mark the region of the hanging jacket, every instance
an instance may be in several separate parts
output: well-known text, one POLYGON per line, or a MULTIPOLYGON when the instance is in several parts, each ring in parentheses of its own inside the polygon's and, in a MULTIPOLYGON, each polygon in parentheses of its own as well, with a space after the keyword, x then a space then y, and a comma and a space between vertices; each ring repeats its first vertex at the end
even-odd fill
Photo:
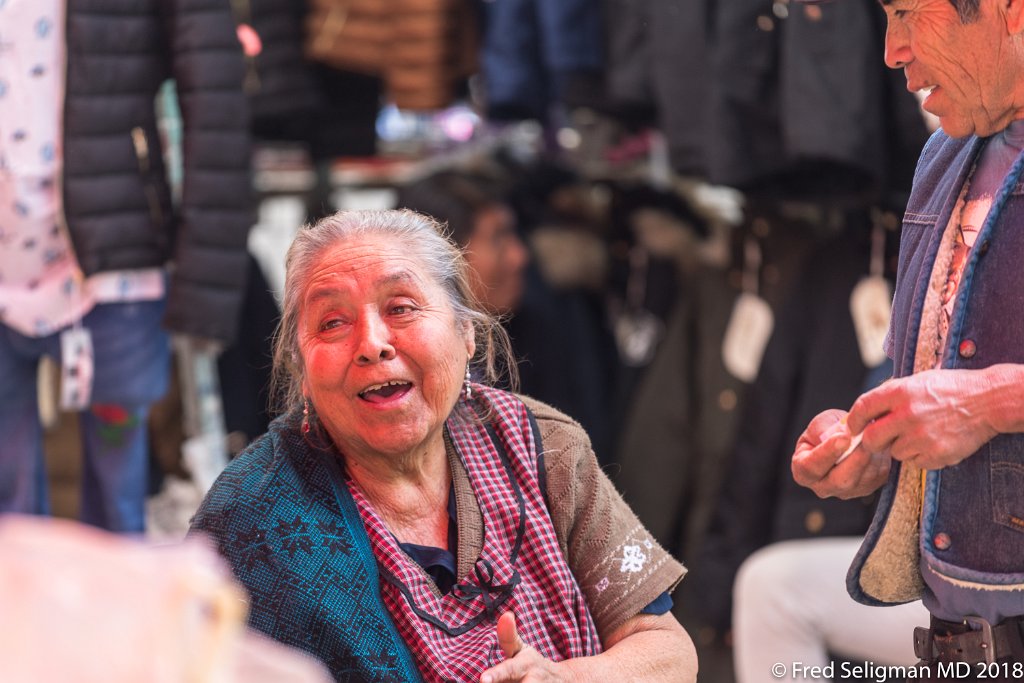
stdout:
POLYGON ((227 342, 235 336, 247 268, 246 238, 252 222, 249 160, 248 107, 242 89, 244 65, 229 4, 220 0, 67 0, 67 59, 64 122, 64 160, 63 193, 65 219, 79 265, 87 276, 98 272, 155 267, 173 263, 164 322, 170 331, 227 342), (184 126, 183 150, 184 182, 180 205, 173 208, 153 103, 160 85, 170 77, 176 81, 184 126))
POLYGON ((232 0, 236 22, 250 24, 259 37, 261 50, 256 55, 246 57, 247 66, 245 88, 250 100, 254 125, 257 130, 286 125, 290 118, 308 116, 325 105, 316 80, 313 66, 303 55, 305 3, 291 0, 232 0))
POLYGON ((472 0, 310 0, 307 28, 306 52, 309 58, 339 69, 381 77, 385 82, 389 98, 399 109, 432 110, 449 107, 461 93, 463 81, 476 70, 478 21, 472 0))
POLYGON ((563 101, 576 79, 601 69, 603 61, 601 5, 593 0, 502 0, 483 3, 484 35, 482 50, 482 68, 488 115, 493 118, 536 118, 545 121, 550 105, 563 101))
POLYGON ((706 177, 711 84, 708 78, 711 0, 605 0, 608 26, 615 27, 608 32, 607 91, 613 104, 634 108, 653 107, 658 128, 664 133, 669 146, 670 164, 677 173, 706 177))
MULTIPOLYGON (((737 569, 750 554, 761 547, 777 541, 825 536, 862 535, 869 525, 875 497, 854 500, 820 499, 810 490, 795 484, 789 468, 793 445, 810 419, 828 407, 848 407, 875 379, 889 376, 866 368, 859 352, 849 301, 854 287, 868 272, 870 248, 868 237, 870 227, 859 221, 848 225, 843 235, 812 252, 796 285, 783 305, 755 382, 751 385, 737 432, 736 442, 723 466, 726 471, 704 541, 693 561, 690 604, 704 621, 723 631, 729 627, 733 585, 737 569)), ((896 237, 890 237, 894 257, 896 237)))
POLYGON ((909 149, 920 149, 927 135, 922 118, 917 112, 917 101, 883 63, 884 15, 875 0, 859 0, 808 6, 761 0, 735 0, 716 4, 712 56, 712 89, 709 167, 711 181, 777 199, 789 198, 873 201, 888 193, 893 174, 902 177, 909 149))

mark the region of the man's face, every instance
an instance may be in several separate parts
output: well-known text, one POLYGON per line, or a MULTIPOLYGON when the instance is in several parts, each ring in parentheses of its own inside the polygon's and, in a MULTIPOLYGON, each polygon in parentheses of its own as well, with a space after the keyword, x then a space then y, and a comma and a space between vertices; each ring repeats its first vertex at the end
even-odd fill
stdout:
POLYGON ((1014 100, 1018 90, 1020 49, 1019 36, 1011 36, 1005 16, 995 0, 982 0, 978 16, 964 24, 949 0, 893 0, 884 6, 888 19, 885 49, 885 63, 892 68, 904 68, 909 91, 930 90, 922 105, 925 110, 937 116, 945 132, 954 138, 974 134, 985 136, 1002 130, 1014 119, 1024 115, 1024 102, 1014 100))

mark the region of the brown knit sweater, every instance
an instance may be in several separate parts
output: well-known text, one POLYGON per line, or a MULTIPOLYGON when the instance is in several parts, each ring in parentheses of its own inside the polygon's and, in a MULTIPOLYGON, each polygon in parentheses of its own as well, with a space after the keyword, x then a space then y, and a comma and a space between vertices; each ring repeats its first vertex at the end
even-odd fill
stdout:
MULTIPOLYGON (((581 588, 602 640, 664 592, 673 590, 685 574, 686 569, 658 545, 629 508, 599 466, 584 429, 569 417, 544 403, 522 396, 522 400, 533 412, 541 433, 547 482, 547 498, 558 541, 567 562, 581 588)), ((482 548, 483 528, 480 511, 467 472, 449 445, 449 457, 452 473, 458 523, 457 574, 462 577, 470 571, 482 548)))

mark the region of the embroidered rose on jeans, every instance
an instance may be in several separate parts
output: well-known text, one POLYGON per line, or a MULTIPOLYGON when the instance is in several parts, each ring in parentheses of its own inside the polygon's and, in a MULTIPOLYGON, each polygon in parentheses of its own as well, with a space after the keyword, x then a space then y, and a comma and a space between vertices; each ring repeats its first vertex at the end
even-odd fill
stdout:
POLYGON ((628 545, 624 547, 624 553, 620 569, 621 572, 637 572, 641 570, 647 558, 638 545, 628 545))

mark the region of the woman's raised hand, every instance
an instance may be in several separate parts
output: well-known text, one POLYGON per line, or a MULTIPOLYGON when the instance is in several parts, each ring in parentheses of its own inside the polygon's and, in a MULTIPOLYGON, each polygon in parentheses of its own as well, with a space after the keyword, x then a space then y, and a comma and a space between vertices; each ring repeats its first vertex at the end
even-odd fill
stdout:
POLYGON ((565 667, 545 658, 536 650, 523 642, 518 633, 514 614, 509 610, 500 616, 496 626, 499 644, 506 658, 503 662, 485 671, 481 677, 481 683, 500 683, 574 681, 573 673, 565 667))

